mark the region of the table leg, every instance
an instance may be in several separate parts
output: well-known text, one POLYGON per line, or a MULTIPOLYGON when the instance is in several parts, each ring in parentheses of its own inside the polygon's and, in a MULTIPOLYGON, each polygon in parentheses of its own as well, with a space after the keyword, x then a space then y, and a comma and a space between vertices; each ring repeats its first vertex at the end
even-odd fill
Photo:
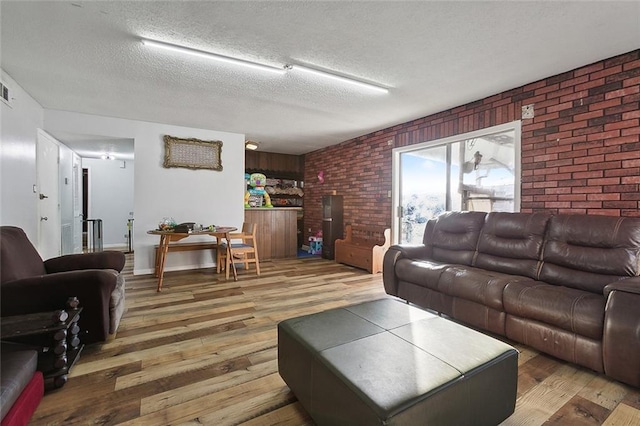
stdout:
POLYGON ((158 292, 161 292, 162 288, 164 269, 166 256, 168 252, 169 244, 171 239, 166 235, 161 235, 161 240, 159 248, 160 254, 160 258, 157 267, 158 282, 157 289, 158 292))

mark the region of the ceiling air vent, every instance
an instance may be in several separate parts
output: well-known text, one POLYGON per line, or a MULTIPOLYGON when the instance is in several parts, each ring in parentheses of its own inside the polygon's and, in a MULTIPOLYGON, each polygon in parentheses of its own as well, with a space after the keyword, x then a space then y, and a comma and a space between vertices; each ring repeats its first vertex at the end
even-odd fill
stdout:
POLYGON ((5 104, 11 106, 11 102, 10 91, 8 87, 2 82, 0 82, 0 95, 5 104))

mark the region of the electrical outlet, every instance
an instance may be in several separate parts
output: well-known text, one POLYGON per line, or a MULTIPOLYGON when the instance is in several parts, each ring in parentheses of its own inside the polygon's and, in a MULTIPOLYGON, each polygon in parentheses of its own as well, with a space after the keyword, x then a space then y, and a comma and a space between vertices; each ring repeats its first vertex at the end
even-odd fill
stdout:
POLYGON ((534 104, 530 104, 528 105, 524 105, 521 110, 522 112, 522 119, 530 119, 534 118, 534 104))

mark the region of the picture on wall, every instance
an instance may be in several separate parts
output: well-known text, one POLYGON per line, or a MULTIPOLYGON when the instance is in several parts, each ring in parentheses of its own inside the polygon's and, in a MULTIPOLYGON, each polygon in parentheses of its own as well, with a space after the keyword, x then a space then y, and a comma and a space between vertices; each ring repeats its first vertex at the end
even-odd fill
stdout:
POLYGON ((176 167, 194 169, 206 169, 218 171, 223 171, 221 160, 222 141, 206 141, 193 138, 184 139, 166 135, 163 137, 165 145, 165 156, 163 166, 166 168, 176 167))

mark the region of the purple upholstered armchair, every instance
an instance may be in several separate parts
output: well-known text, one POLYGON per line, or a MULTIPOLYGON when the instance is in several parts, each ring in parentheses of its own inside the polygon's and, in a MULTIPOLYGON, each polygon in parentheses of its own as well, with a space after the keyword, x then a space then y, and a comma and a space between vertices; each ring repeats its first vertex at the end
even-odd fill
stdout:
POLYGON ((125 265, 125 257, 122 252, 112 251, 67 255, 49 259, 44 262, 21 228, 10 226, 0 226, 0 290, 1 316, 9 316, 29 313, 53 311, 65 306, 68 297, 77 297, 83 310, 79 321, 82 342, 86 344, 103 341, 116 332, 124 310, 125 289, 123 277, 120 273, 125 265))

